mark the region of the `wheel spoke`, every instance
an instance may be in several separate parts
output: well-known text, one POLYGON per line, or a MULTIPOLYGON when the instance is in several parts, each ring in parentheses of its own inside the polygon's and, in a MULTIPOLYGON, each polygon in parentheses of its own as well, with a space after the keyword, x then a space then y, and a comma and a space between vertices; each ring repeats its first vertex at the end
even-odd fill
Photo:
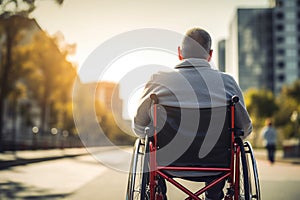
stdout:
POLYGON ((144 180, 145 168, 144 170, 145 165, 144 164, 146 148, 145 147, 146 142, 142 141, 141 139, 137 139, 135 145, 131 163, 129 176, 128 178, 127 195, 127 199, 130 200, 138 200, 145 199, 143 194, 145 189, 144 183, 143 178, 144 180))

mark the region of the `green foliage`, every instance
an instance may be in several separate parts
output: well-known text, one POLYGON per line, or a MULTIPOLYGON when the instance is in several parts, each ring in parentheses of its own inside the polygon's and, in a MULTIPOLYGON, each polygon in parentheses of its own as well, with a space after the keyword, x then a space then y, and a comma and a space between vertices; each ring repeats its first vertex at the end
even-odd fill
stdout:
MULTIPOLYGON (((35 7, 36 0, 1 0, 0 3, 0 14, 2 13, 6 13, 22 15, 26 15, 26 16, 30 13, 35 10, 36 6, 35 7)), ((59 5, 61 5, 62 4, 64 0, 54 0, 55 3, 59 5)))
MULTIPOLYGON (((19 41, 18 41, 21 31, 27 28, 28 23, 30 20, 28 17, 29 13, 35 9, 35 0, 0 0, 0 34, 1 36, 5 35, 4 48, 3 50, 2 48, 0 54, 5 56, 1 62, 0 71, 0 128, 0 153, 2 150, 2 146, 3 138, 2 140, 3 124, 4 100, 15 90, 14 86, 17 81, 19 81, 18 77, 14 77, 14 73, 19 72, 19 69, 23 69, 23 68, 16 64, 14 58, 14 51, 19 41), (17 65, 18 69, 13 69, 17 65)), ((63 0, 55 0, 59 5, 62 4, 63 0)), ((13 101, 17 101, 16 99, 13 101)))
POLYGON ((298 104, 299 107, 300 105, 299 106, 300 99, 300 80, 298 80, 294 82, 295 83, 289 86, 283 87, 281 94, 284 97, 286 97, 293 101, 294 101, 294 103, 298 104))
POLYGON ((249 113, 251 115, 254 125, 259 127, 263 125, 265 117, 266 118, 274 117, 273 116, 278 109, 277 103, 276 102, 275 97, 272 92, 267 90, 249 89, 245 94, 245 103, 249 113))
POLYGON ((27 46, 28 55, 26 64, 32 73, 26 78, 26 84, 30 92, 32 98, 36 99, 42 110, 41 116, 42 118, 42 124, 44 129, 49 126, 56 127, 63 130, 69 130, 73 128, 74 124, 72 118, 71 94, 72 92, 73 83, 77 75, 76 70, 71 63, 66 60, 66 54, 62 53, 55 42, 56 39, 49 36, 43 32, 39 32, 33 37, 33 41, 29 44, 27 46), (50 117, 49 121, 46 121, 47 117, 50 117))
POLYGON ((276 97, 269 91, 265 90, 253 89, 249 89, 245 94, 245 102, 248 110, 253 122, 254 129, 259 130, 264 124, 265 118, 271 118, 274 120, 274 124, 278 129, 282 130, 283 138, 287 138, 296 137, 300 138, 300 86, 300 80, 296 80, 293 84, 283 87, 281 93, 276 97), (293 112, 296 117, 294 119, 292 118, 293 112))
POLYGON ((281 92, 277 99, 278 103, 279 106, 280 104, 280 108, 278 112, 275 117, 275 121, 276 125, 282 127, 284 131, 284 134, 286 138, 295 137, 300 137, 300 131, 299 127, 300 119, 300 80, 297 80, 291 85, 283 87, 281 92), (294 119, 293 120, 292 116, 294 112, 296 114, 296 118, 294 119))

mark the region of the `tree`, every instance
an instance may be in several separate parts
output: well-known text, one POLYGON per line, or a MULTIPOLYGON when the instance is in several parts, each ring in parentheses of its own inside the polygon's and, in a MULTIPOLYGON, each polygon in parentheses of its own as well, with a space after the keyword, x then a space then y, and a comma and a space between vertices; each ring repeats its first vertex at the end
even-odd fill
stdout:
MULTIPOLYGON (((12 57, 12 52, 14 47, 18 42, 18 37, 22 29, 26 28, 28 24, 28 16, 35 8, 35 0, 0 0, 0 26, 1 28, 0 33, 2 37, 5 37, 5 46, 0 54, 4 53, 5 57, 1 63, 0 79, 0 153, 2 150, 3 145, 1 143, 2 142, 3 120, 4 102, 7 96, 14 90, 10 88, 10 85, 14 85, 14 82, 9 82, 8 77, 13 73, 12 70, 13 63, 14 61, 12 57)), ((63 3, 63 0, 56 0, 54 1, 60 5, 63 3)), ((17 79, 12 79, 15 81, 17 79)))
MULTIPOLYGON (((20 40, 20 30, 21 30, 29 26, 28 21, 22 17, 18 16, 14 16, 2 15, 0 18, 1 35, 5 38, 4 44, 4 48, 2 48, 0 53, 2 57, 1 67, 0 74, 0 128, 0 143, 2 140, 3 118, 4 102, 7 97, 10 93, 14 91, 14 86, 19 74, 14 74, 14 72, 19 71, 22 71, 17 69, 21 66, 15 63, 17 58, 13 58, 14 52, 14 48, 20 40)), ((0 152, 3 145, 0 144, 0 152)))
POLYGON ((56 39, 49 36, 44 32, 38 32, 34 37, 33 42, 28 45, 29 46, 28 50, 29 54, 28 62, 32 69, 28 79, 27 80, 27 84, 32 94, 32 96, 38 103, 41 109, 41 119, 42 131, 45 132, 49 130, 53 126, 62 129, 69 127, 64 126, 67 119, 70 119, 71 114, 71 95, 73 83, 77 75, 76 70, 71 63, 66 60, 67 53, 62 53, 57 44, 56 43, 56 39))
POLYGON ((299 122, 300 116, 299 118, 300 112, 300 80, 297 80, 291 85, 283 87, 278 99, 279 110, 275 118, 276 125, 280 126, 282 128, 285 138, 298 137, 300 137, 299 132, 299 122))
POLYGON ((267 90, 249 89, 245 94, 245 101, 247 109, 253 120, 255 125, 259 126, 263 125, 264 122, 261 121, 262 119, 267 118, 273 117, 273 116, 278 109, 278 106, 277 106, 275 97, 272 92, 267 90))
POLYGON ((254 136, 254 140, 253 142, 255 146, 258 135, 258 131, 264 124, 265 119, 268 118, 272 118, 278 109, 278 108, 275 97, 271 91, 266 90, 262 89, 262 90, 252 88, 252 89, 247 90, 245 94, 245 103, 252 120, 254 131, 253 138, 254 136))
MULTIPOLYGON (((13 15, 17 14, 24 14, 26 15, 32 12, 37 7, 35 6, 36 0, 0 0, 0 14, 3 13, 7 12, 13 15)), ((58 5, 62 5, 62 4, 64 0, 54 0, 58 5)))

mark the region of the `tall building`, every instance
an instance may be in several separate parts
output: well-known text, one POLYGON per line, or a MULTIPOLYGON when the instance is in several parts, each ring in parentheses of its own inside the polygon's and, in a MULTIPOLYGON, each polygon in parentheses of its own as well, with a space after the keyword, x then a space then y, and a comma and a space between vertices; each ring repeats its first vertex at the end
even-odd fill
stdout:
POLYGON ((110 111, 108 112, 113 112, 114 115, 119 118, 122 119, 123 104, 123 100, 121 99, 120 94, 119 84, 112 82, 107 82, 103 81, 105 82, 94 82, 82 84, 83 89, 80 90, 83 92, 88 92, 85 94, 81 94, 84 95, 88 95, 92 98, 93 96, 94 100, 96 100, 102 103, 106 110, 110 111))
POLYGON ((267 8, 265 9, 238 9, 230 25, 230 36, 226 44, 226 71, 232 74, 239 83, 242 90, 245 90, 251 87, 262 88, 273 90, 273 61, 272 22, 272 9, 267 8))
POLYGON ((273 21, 274 37, 273 41, 274 45, 274 58, 274 89, 275 93, 280 93, 281 89, 284 84, 290 84, 300 77, 300 60, 297 55, 300 55, 300 44, 299 46, 300 38, 300 0, 272 0, 273 7, 273 21))
POLYGON ((105 105, 108 110, 113 111, 119 115, 121 118, 122 114, 123 106, 123 102, 119 95, 120 91, 119 90, 119 86, 117 83, 111 82, 98 82, 97 84, 96 91, 96 95, 99 100, 105 105))
POLYGON ((220 71, 225 72, 225 64, 226 60, 225 55, 226 57, 225 53, 226 53, 225 49, 226 45, 226 40, 222 40, 218 42, 218 66, 220 71))
POLYGON ((243 91, 251 87, 268 89, 272 91, 276 94, 280 93, 282 86, 292 83, 300 77, 300 60, 297 55, 300 55, 300 48, 299 44, 300 40, 300 0, 270 0, 271 8, 238 9, 230 25, 230 36, 226 42, 226 71, 232 74, 240 84, 243 91))
POLYGON ((107 109, 113 113, 116 124, 118 125, 120 129, 127 133, 132 133, 131 126, 131 120, 124 118, 123 113, 123 100, 120 96, 120 87, 119 83, 102 81, 103 82, 98 82, 96 88, 96 95, 95 93, 96 98, 102 102, 107 109))

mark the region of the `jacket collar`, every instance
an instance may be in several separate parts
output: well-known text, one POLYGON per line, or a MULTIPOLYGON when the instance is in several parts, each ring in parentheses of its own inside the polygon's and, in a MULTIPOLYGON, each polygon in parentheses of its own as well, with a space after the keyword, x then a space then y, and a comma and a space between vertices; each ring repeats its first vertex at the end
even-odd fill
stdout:
POLYGON ((196 67, 211 67, 207 60, 198 58, 190 58, 182 60, 179 64, 175 66, 175 68, 179 68, 196 67))

